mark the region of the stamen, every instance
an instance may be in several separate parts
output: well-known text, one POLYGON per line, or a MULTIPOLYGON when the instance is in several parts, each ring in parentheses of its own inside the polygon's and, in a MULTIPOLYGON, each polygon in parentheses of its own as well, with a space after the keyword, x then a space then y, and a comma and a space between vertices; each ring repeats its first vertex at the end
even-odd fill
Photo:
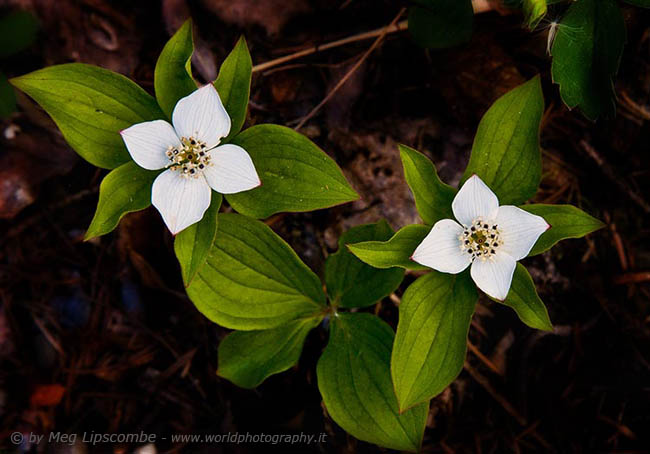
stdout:
POLYGON ((479 257, 482 261, 490 259, 496 254, 501 241, 497 224, 493 224, 480 218, 473 220, 469 228, 465 227, 463 230, 463 234, 458 237, 459 241, 459 245, 462 252, 467 252, 471 257, 472 261, 479 257))
POLYGON ((181 176, 189 178, 190 177, 197 178, 201 172, 207 167, 211 165, 211 158, 210 154, 206 149, 206 144, 192 137, 188 138, 183 137, 181 140, 181 145, 177 147, 170 147, 166 153, 170 163, 167 167, 179 171, 181 176))

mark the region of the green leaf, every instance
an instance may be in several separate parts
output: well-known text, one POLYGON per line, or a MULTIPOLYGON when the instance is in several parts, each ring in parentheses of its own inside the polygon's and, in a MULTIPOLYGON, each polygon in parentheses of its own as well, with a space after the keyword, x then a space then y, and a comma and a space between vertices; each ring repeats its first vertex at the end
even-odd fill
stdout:
POLYGON ((544 105, 544 100, 539 76, 537 76, 507 93, 497 100, 483 117, 479 125, 475 138, 469 163, 463 176, 462 183, 473 174, 477 174, 494 192, 498 197, 501 205, 520 204, 533 196, 537 190, 541 177, 541 155, 539 141, 539 134, 544 105))
POLYGON ((10 116, 16 109, 16 104, 14 91, 12 86, 8 82, 4 74, 0 71, 0 118, 4 118, 10 116))
POLYGON ((231 129, 229 135, 221 142, 228 142, 239 133, 245 121, 249 99, 252 74, 252 60, 244 37, 242 36, 239 40, 234 48, 221 65, 217 78, 214 84, 227 111, 231 118, 231 129))
POLYGON ((177 235, 174 240, 174 249, 181 268, 183 280, 186 287, 190 284, 201 266, 205 264, 209 252, 216 236, 218 225, 218 214, 222 201, 222 195, 216 192, 212 191, 212 197, 210 206, 200 221, 186 228, 177 235))
POLYGON ((100 185, 99 200, 95 214, 85 236, 86 241, 110 232, 114 229, 125 214, 147 208, 151 203, 151 185, 160 172, 145 170, 133 162, 128 162, 108 173, 100 185))
POLYGON ((538 295, 533 281, 530 275, 524 266, 517 262, 509 293, 504 301, 493 300, 510 307, 515 310, 521 321, 532 328, 549 331, 553 329, 546 307, 538 295))
POLYGON ((632 5, 645 8, 650 8, 650 0, 622 0, 625 2, 632 5))
POLYGON ((244 192, 226 195, 228 201, 235 210, 250 217, 263 218, 279 212, 300 212, 326 208, 358 199, 358 195, 350 186, 335 162, 306 137, 286 127, 269 124, 253 126, 236 136, 231 142, 242 147, 250 154, 262 183, 260 187, 244 192))
POLYGON ((272 329, 249 331, 235 331, 222 340, 218 349, 218 367, 217 374, 243 388, 255 388, 270 376, 287 370, 297 363, 301 353, 305 339, 310 331, 320 323, 322 316, 291 321, 272 329))
POLYGON ((605 226, 601 221, 591 216, 579 209, 571 205, 560 205, 530 204, 528 205, 522 205, 520 208, 544 218, 551 228, 542 234, 530 252, 529 256, 537 255, 548 250, 557 243, 562 240, 572 238, 580 238, 605 226))
POLYGON ((552 49, 552 73, 553 81, 560 85, 560 94, 565 104, 571 109, 578 107, 587 118, 594 120, 603 115, 614 115, 616 107, 615 94, 613 80, 617 72, 626 39, 626 32, 624 20, 621 10, 613 0, 577 0, 572 3, 557 29, 552 49))
POLYGON ((452 47, 467 41, 471 38, 474 13, 471 0, 415 0, 413 6, 409 9, 408 20, 408 28, 415 42, 422 47, 438 49, 452 47))
POLYGON ((542 19, 546 16, 547 12, 547 0, 523 0, 523 4, 522 6, 527 26, 531 30, 535 29, 542 19))
POLYGON ((325 305, 325 298, 319 278, 304 264, 290 247, 264 223, 233 213, 220 213, 218 217, 219 231, 205 265, 201 267, 187 289, 190 299, 205 316, 214 322, 231 329, 252 330, 273 328, 289 321, 321 313, 325 305))
POLYGON ((417 247, 424 239, 431 229, 429 226, 414 224, 402 228, 392 237, 387 241, 369 241, 352 244, 347 244, 348 249, 362 261, 376 268, 382 269, 386 268, 399 267, 412 270, 428 270, 429 268, 421 265, 411 260, 410 258, 417 247))
POLYGON ((462 369, 465 359, 468 330, 477 299, 476 289, 467 272, 455 275, 433 272, 419 278, 406 290, 399 307, 399 321, 391 361, 391 373, 401 411, 419 403, 427 401, 441 392, 456 378, 462 369))
POLYGON ((5 58, 18 53, 26 49, 35 41, 39 26, 38 22, 33 15, 25 11, 16 10, 0 18, 0 29, 3 33, 0 33, 0 58, 5 58))
POLYGON ((71 63, 44 68, 10 80, 13 85, 33 98, 53 119, 72 148, 87 161, 99 167, 113 169, 131 160, 119 132, 133 124, 165 118, 155 99, 132 81, 121 75, 95 66, 77 63, 71 63))
POLYGON ((163 112, 171 119, 172 113, 177 102, 197 89, 197 85, 192 77, 191 68, 191 59, 194 48, 192 34, 192 19, 186 21, 165 45, 156 64, 154 76, 154 85, 157 101, 163 112))
POLYGON ((434 165, 424 154, 404 145, 399 145, 400 155, 404 169, 406 180, 413 194, 418 212, 425 223, 431 225, 442 219, 454 218, 451 208, 452 202, 457 191, 452 187, 441 182, 438 176, 434 165))
POLYGON ((364 307, 375 303, 391 293, 398 287, 404 277, 404 270, 399 268, 379 269, 367 265, 357 258, 347 249, 346 244, 368 240, 388 240, 393 235, 393 231, 386 221, 383 220, 375 224, 369 224, 355 227, 349 230, 340 237, 338 251, 327 258, 325 265, 325 278, 328 295, 333 304, 345 307, 364 307))
POLYGON ((387 324, 374 315, 363 313, 340 313, 331 320, 329 342, 317 365, 318 386, 328 412, 332 419, 346 431, 358 439, 396 450, 418 451, 421 444, 428 412, 428 404, 423 404, 400 414, 391 381, 389 365, 391 348, 393 341, 393 331, 387 324))

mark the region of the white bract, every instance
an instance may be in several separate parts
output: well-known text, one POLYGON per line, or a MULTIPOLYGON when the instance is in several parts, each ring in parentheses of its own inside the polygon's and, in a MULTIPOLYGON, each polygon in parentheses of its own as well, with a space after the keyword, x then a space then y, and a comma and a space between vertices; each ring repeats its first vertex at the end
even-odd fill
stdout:
POLYGON ((504 300, 508 294, 517 261, 527 256, 538 239, 550 226, 542 217, 527 212, 515 206, 499 206, 498 198, 477 175, 473 175, 465 183, 458 192, 452 203, 452 210, 458 222, 451 219, 444 219, 437 222, 430 232, 416 249, 412 257, 414 261, 444 273, 456 274, 461 272, 471 265, 471 277, 479 288, 488 295, 498 300, 504 300))
POLYGON ((165 223, 173 235, 202 219, 210 204, 212 189, 225 195, 250 190, 262 184, 249 154, 241 147, 233 144, 217 145, 230 132, 231 121, 213 84, 208 84, 178 101, 172 113, 172 125, 163 120, 150 121, 136 124, 122 131, 121 135, 132 158, 140 167, 150 170, 167 169, 156 178, 152 187, 152 203, 161 214, 165 223))

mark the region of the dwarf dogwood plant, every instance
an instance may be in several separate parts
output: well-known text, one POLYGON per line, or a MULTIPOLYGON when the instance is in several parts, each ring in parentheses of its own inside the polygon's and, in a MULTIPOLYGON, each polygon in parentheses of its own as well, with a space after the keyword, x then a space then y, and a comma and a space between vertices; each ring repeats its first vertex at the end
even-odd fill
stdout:
POLYGON ((477 287, 494 300, 514 309, 521 320, 533 328, 551 330, 552 326, 546 308, 536 292, 532 279, 519 260, 545 251, 562 239, 580 237, 602 227, 602 223, 575 207, 566 205, 522 204, 535 194, 541 178, 541 160, 539 133, 544 104, 540 81, 538 76, 498 99, 481 120, 459 191, 439 180, 433 163, 426 156, 409 147, 399 146, 407 182, 414 196, 418 211, 425 224, 405 226, 387 241, 373 241, 348 244, 349 249, 363 261, 379 268, 400 267, 413 270, 431 270, 410 285, 404 293, 399 309, 399 320, 391 360, 391 376, 401 411, 427 401, 443 390, 461 371, 465 359, 468 330, 477 299, 477 287))
POLYGON ((156 65, 154 76, 155 99, 126 77, 95 66, 75 63, 48 67, 11 80, 12 84, 29 95, 49 113, 72 148, 89 163, 110 170, 101 184, 97 210, 85 237, 89 239, 111 232, 125 214, 146 208, 153 203, 175 238, 174 247, 187 286, 204 264, 217 233, 217 215, 224 195, 232 208, 245 215, 263 219, 277 212, 297 212, 324 208, 354 200, 359 196, 348 184, 336 163, 307 138, 292 130, 278 125, 262 124, 243 130, 250 93, 252 62, 245 40, 241 39, 222 64, 216 80, 199 88, 191 73, 191 58, 193 51, 192 26, 188 20, 163 48, 156 65))
POLYGON ((202 313, 216 323, 235 330, 220 342, 218 354, 218 374, 244 388, 255 388, 271 375, 287 370, 297 362, 308 333, 319 327, 329 329, 329 341, 317 365, 318 386, 329 415, 345 430, 359 439, 397 450, 417 451, 421 444, 428 412, 428 404, 424 403, 403 412, 399 410, 390 375, 390 359, 394 336, 392 328, 373 313, 362 313, 357 310, 374 304, 393 292, 403 280, 404 270, 398 267, 378 269, 365 264, 348 251, 344 244, 362 241, 385 241, 395 234, 385 221, 352 228, 340 237, 338 251, 327 258, 324 273, 325 292, 320 278, 306 266, 289 246, 264 223, 236 214, 219 214, 219 233, 206 262, 186 291, 202 313))
POLYGON ((551 227, 543 218, 511 205, 499 206, 498 198, 477 175, 473 175, 464 184, 453 199, 452 210, 457 221, 450 219, 444 219, 435 223, 429 233, 415 250, 411 259, 416 262, 440 272, 455 274, 462 272, 471 265, 471 276, 478 288, 491 297, 503 301, 508 293, 517 261, 526 257, 542 233, 551 227))
POLYGON ((230 194, 246 191, 260 186, 261 182, 251 158, 242 147, 232 144, 218 146, 222 138, 227 136, 231 128, 231 121, 214 86, 208 84, 178 101, 172 113, 173 126, 164 120, 157 120, 139 123, 120 132, 132 159, 141 167, 148 170, 167 169, 155 178, 152 187, 152 204, 157 208, 170 231, 174 235, 201 220, 211 201, 212 190, 222 194, 230 194))

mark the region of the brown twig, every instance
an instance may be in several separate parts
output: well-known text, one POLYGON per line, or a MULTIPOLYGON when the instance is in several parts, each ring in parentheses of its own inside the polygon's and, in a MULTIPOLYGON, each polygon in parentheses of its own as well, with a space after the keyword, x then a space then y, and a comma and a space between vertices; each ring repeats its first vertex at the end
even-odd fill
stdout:
POLYGON ((471 375, 473 379, 487 391, 503 408, 509 414, 522 426, 527 426, 527 421, 514 407, 510 402, 497 392, 486 377, 481 374, 466 361, 464 364, 464 369, 471 375))
POLYGON ((620 285, 625 284, 633 284, 637 283, 650 282, 650 271, 645 271, 641 272, 629 273, 613 277, 613 282, 620 285))
POLYGON ((263 63, 253 66, 252 71, 253 73, 267 70, 302 57, 308 56, 320 52, 352 43, 379 37, 383 34, 387 34, 394 33, 406 30, 408 26, 407 20, 394 24, 391 28, 383 27, 344 38, 320 45, 316 45, 306 49, 263 63))
POLYGON ((594 147, 584 140, 580 140, 580 147, 600 168, 603 174, 634 202, 647 213, 650 213, 650 205, 641 195, 636 192, 626 184, 624 179, 618 176, 610 164, 596 151, 594 147))
POLYGON ((362 56, 346 73, 318 105, 314 107, 311 111, 300 120, 294 129, 298 130, 318 112, 351 77, 379 45, 383 41, 389 30, 395 27, 399 19, 407 9, 402 8, 388 26, 384 28, 382 32, 368 49, 362 56))
MULTIPOLYGON (((360 33, 320 45, 316 45, 257 65, 253 66, 252 71, 254 73, 264 71, 269 69, 300 58, 348 44, 371 39, 376 38, 385 34, 390 34, 407 30, 408 26, 408 21, 404 20, 387 27, 382 27, 369 31, 360 33)), ((492 2, 488 0, 473 0, 473 8, 475 14, 481 14, 493 10, 494 6, 492 2)))
POLYGON ((503 372, 491 361, 473 344, 468 340, 467 345, 470 351, 485 365, 491 370, 498 375, 502 376, 503 372))

